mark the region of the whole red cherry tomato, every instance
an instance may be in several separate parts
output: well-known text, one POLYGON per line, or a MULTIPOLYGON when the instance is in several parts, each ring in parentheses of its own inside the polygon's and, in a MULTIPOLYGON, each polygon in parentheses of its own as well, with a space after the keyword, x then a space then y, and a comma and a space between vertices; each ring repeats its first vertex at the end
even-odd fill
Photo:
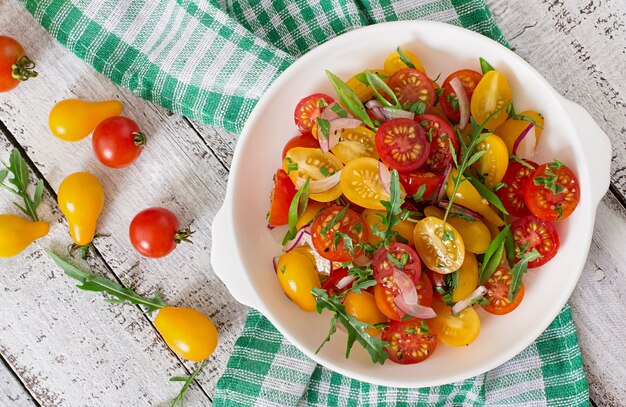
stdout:
POLYGON ((184 229, 179 229, 179 223, 175 215, 168 210, 163 208, 154 207, 143 210, 135 216, 130 225, 129 232, 131 243, 140 254, 146 257, 155 258, 164 257, 173 251, 180 242, 192 242, 188 239, 194 232, 188 228, 184 229))
POLYGON ((6 92, 11 90, 18 86, 21 82, 38 75, 34 70, 35 64, 26 56, 23 48, 16 40, 10 37, 0 35, 0 92, 6 92))
POLYGON ((105 165, 112 168, 121 168, 129 166, 137 159, 146 143, 146 137, 140 130, 139 126, 131 119, 123 116, 115 116, 104 120, 96 128, 93 134, 92 143, 94 152, 99 161, 105 165))

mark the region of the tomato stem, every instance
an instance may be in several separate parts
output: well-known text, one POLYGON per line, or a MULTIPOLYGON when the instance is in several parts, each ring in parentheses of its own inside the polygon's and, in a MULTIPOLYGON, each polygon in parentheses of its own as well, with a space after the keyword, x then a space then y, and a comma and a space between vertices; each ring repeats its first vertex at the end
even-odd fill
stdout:
POLYGON ((144 133, 142 132, 135 132, 131 134, 134 136, 133 142, 134 141, 134 146, 145 146, 147 142, 147 139, 144 133))
POLYGON ((17 80, 24 81, 28 80, 29 78, 33 78, 38 76, 38 72, 34 71, 36 65, 31 59, 24 55, 17 60, 15 64, 12 65, 12 77, 17 80))
POLYGON ((192 231, 189 227, 187 228, 179 230, 175 235, 174 240, 175 244, 180 244, 181 242, 194 243, 189 239, 194 232, 196 231, 192 231))

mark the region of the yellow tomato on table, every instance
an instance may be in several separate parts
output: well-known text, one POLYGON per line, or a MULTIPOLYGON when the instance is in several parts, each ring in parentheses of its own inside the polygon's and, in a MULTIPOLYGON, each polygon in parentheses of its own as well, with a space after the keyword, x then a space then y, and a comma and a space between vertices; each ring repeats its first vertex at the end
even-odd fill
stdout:
MULTIPOLYGON (((343 168, 343 164, 334 155, 329 152, 325 153, 319 148, 296 147, 289 150, 283 160, 283 168, 293 182, 297 185, 297 178, 316 180, 320 180, 332 175, 343 168)), ((329 190, 321 193, 309 194, 309 198, 321 202, 329 202, 338 198, 342 193, 340 183, 329 190)))
POLYGON ((218 339, 218 334, 214 325, 210 319, 201 313, 191 308, 169 307, 165 307, 159 310, 154 322, 157 329, 169 347, 179 356, 192 361, 201 361, 209 357, 213 352, 217 345, 218 339))
POLYGON ((88 136, 100 123, 106 119, 114 116, 118 116, 122 113, 123 107, 121 102, 114 100, 98 102, 89 102, 77 99, 67 99, 59 102, 52 109, 49 116, 49 126, 53 134, 57 137, 63 140, 73 142, 78 141, 88 136))
POLYGON ((49 232, 49 224, 45 222, 32 222, 15 215, 9 214, 0 214, 0 257, 6 258, 15 256, 21 252, 35 240, 44 236, 49 232))
POLYGON ((104 191, 98 179, 92 174, 85 172, 79 172, 70 175, 64 179, 59 188, 57 200, 61 210, 68 220, 71 236, 74 242, 78 246, 84 246, 90 243, 95 235, 97 220, 103 208, 104 202, 104 191))
MULTIPOLYGON (((505 76, 501 71, 493 70, 486 73, 477 85, 471 98, 470 105, 471 114, 474 118, 478 125, 482 125, 488 118, 491 115, 512 99, 512 93, 508 82, 505 76)), ((506 120, 508 116, 507 109, 503 107, 498 113, 485 124, 485 129, 494 130, 506 120)))

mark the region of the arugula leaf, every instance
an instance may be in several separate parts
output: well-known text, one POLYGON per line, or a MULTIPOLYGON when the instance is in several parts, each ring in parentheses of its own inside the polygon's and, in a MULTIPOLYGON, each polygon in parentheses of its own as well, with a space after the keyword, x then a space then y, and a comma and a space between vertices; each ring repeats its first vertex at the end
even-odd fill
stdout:
POLYGON ((460 110, 458 98, 454 96, 451 94, 447 94, 446 98, 448 102, 449 102, 451 106, 453 111, 455 111, 455 112, 460 110))
POLYGON ((170 378, 170 381, 179 382, 184 382, 183 386, 177 396, 171 401, 170 407, 174 407, 180 404, 182 407, 184 404, 184 396, 191 383, 193 382, 198 374, 202 369, 206 360, 202 360, 198 365, 194 372, 189 376, 181 377, 179 376, 170 378))
POLYGON ((82 290, 106 293, 116 298, 108 301, 109 302, 119 303, 128 302, 133 304, 145 306, 147 314, 167 306, 163 299, 157 293, 151 298, 143 297, 132 290, 122 286, 118 283, 102 276, 93 275, 82 270, 64 260, 49 249, 45 249, 46 252, 52 259, 64 272, 68 276, 76 280, 80 283, 77 287, 82 290))
POLYGON ((413 196, 413 200, 417 203, 421 202, 423 200, 423 196, 426 190, 426 184, 422 184, 413 196))
POLYGON ((409 103, 402 106, 401 106, 403 110, 404 110, 420 115, 424 114, 426 109, 426 105, 423 101, 419 100, 417 100, 417 101, 413 103, 409 103))
POLYGON ((351 237, 344 233, 337 231, 336 231, 333 236, 333 240, 334 248, 337 249, 338 245, 342 240, 344 244, 344 248, 348 250, 352 256, 353 254, 354 256, 354 249, 353 242, 351 238, 351 237))
POLYGON ((373 279, 373 270, 371 266, 363 267, 358 267, 354 266, 349 269, 348 272, 349 275, 357 277, 357 280, 354 281, 351 290, 357 292, 355 293, 360 293, 362 290, 376 285, 376 280, 373 279))
POLYGON ((307 179, 302 187, 295 194, 290 205, 288 213, 288 222, 289 228, 283 239, 282 244, 284 245, 295 237, 297 233, 296 225, 298 220, 302 215, 306 209, 308 202, 309 179, 307 179))
POLYGON ((387 253, 387 258, 396 268, 400 270, 404 270, 404 268, 406 265, 409 259, 409 257, 407 253, 403 253, 401 259, 398 259, 390 253, 387 253))
POLYGON ((482 73, 484 75, 488 72, 496 69, 488 62, 483 58, 479 56, 479 60, 482 73))
POLYGON ((479 285, 483 285, 493 275, 502 258, 502 252, 504 248, 506 236, 510 231, 510 225, 507 224, 490 243, 483 257, 483 262, 479 274, 479 285))
POLYGON ((366 69, 365 75, 369 85, 372 89, 376 97, 382 105, 387 107, 394 108, 401 108, 401 105, 397 97, 391 88, 379 77, 370 71, 366 69), (379 89, 392 98, 392 102, 389 101, 383 96, 379 93, 379 89))
POLYGON ((374 126, 370 117, 359 98, 349 86, 338 77, 326 69, 326 73, 342 104, 358 119, 371 128, 375 127, 374 126))
POLYGON ((483 184, 477 180, 472 177, 467 177, 471 184, 475 187, 479 194, 498 209, 504 213, 508 215, 508 211, 504 207, 500 199, 496 194, 483 184))
POLYGON ((564 191, 564 187, 557 183, 558 179, 557 174, 547 168, 544 172, 546 176, 540 176, 533 178, 534 185, 539 186, 543 186, 554 194, 559 194, 564 191))
MULTIPOLYGON (((326 309, 334 314, 333 320, 337 320, 345 327, 348 335, 346 354, 347 359, 356 340, 369 354, 373 362, 383 364, 388 356, 384 348, 388 345, 388 343, 366 333, 365 329, 374 327, 359 321, 354 317, 346 312, 345 308, 341 301, 340 297, 336 295, 329 296, 325 290, 318 288, 313 288, 311 292, 316 301, 316 308, 318 313, 322 313, 322 309, 326 309)), ((333 322, 331 322, 331 329, 328 336, 321 345, 325 344, 336 330, 332 329, 333 322)))
POLYGON ((535 169, 535 167, 523 159, 515 155, 510 156, 513 160, 518 162, 528 168, 534 171, 535 169))
POLYGON ((510 302, 514 301, 519 290, 521 286, 522 280, 523 275, 527 272, 528 264, 529 263, 541 257, 541 255, 534 247, 532 251, 518 254, 517 258, 521 260, 515 264, 509 271, 509 272, 512 277, 508 298, 510 302))
POLYGON ((516 114, 514 106, 512 102, 507 110, 510 119, 526 121, 531 123, 536 127, 537 127, 541 129, 545 128, 536 121, 536 120, 529 116, 526 115, 516 114))
POLYGON ((398 236, 398 232, 394 231, 392 228, 400 221, 399 216, 401 213, 401 206, 403 202, 399 180, 399 176, 398 171, 394 169, 391 173, 390 186, 390 200, 386 201, 382 200, 380 201, 386 211, 385 215, 382 218, 382 223, 385 229, 382 235, 384 245, 388 246, 392 238, 398 236))
MULTIPOLYGON (((448 138, 450 153, 451 155, 456 168, 458 168, 458 162, 456 150, 453 143, 451 138, 448 138)), ((471 165, 470 163, 468 166, 471 165)))
POLYGON ((416 69, 415 65, 412 62, 406 54, 404 54, 404 53, 398 45, 397 50, 397 52, 400 58, 405 65, 410 68, 416 69))
POLYGON ((321 134, 324 138, 328 140, 329 138, 330 124, 329 120, 320 117, 316 117, 316 121, 318 125, 318 129, 321 134))
POLYGON ((347 213, 347 211, 349 207, 345 206, 344 208, 331 219, 329 223, 324 226, 320 231, 321 235, 324 236, 340 221, 344 218, 347 213))
POLYGON ((0 171, 0 186, 10 192, 22 198, 23 202, 23 206, 14 202, 14 205, 18 208, 33 221, 40 221, 37 213, 37 209, 42 200, 43 192, 43 180, 39 180, 36 185, 33 198, 28 194, 29 180, 29 174, 28 165, 17 149, 13 149, 9 158, 9 165, 4 164, 5 168, 0 171), (8 174, 12 174, 12 178, 7 180, 8 174))
POLYGON ((429 327, 425 322, 423 319, 421 322, 421 326, 419 329, 418 333, 422 335, 428 334, 430 332, 430 328, 429 327))

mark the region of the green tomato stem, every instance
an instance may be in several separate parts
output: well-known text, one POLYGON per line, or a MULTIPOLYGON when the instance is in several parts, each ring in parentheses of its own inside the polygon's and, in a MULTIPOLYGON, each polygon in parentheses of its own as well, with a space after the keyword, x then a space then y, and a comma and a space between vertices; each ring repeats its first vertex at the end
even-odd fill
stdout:
POLYGON ((29 78, 33 78, 38 76, 38 72, 34 71, 36 64, 26 56, 24 55, 17 60, 15 64, 12 65, 12 77, 17 80, 24 81, 28 80, 29 78))

